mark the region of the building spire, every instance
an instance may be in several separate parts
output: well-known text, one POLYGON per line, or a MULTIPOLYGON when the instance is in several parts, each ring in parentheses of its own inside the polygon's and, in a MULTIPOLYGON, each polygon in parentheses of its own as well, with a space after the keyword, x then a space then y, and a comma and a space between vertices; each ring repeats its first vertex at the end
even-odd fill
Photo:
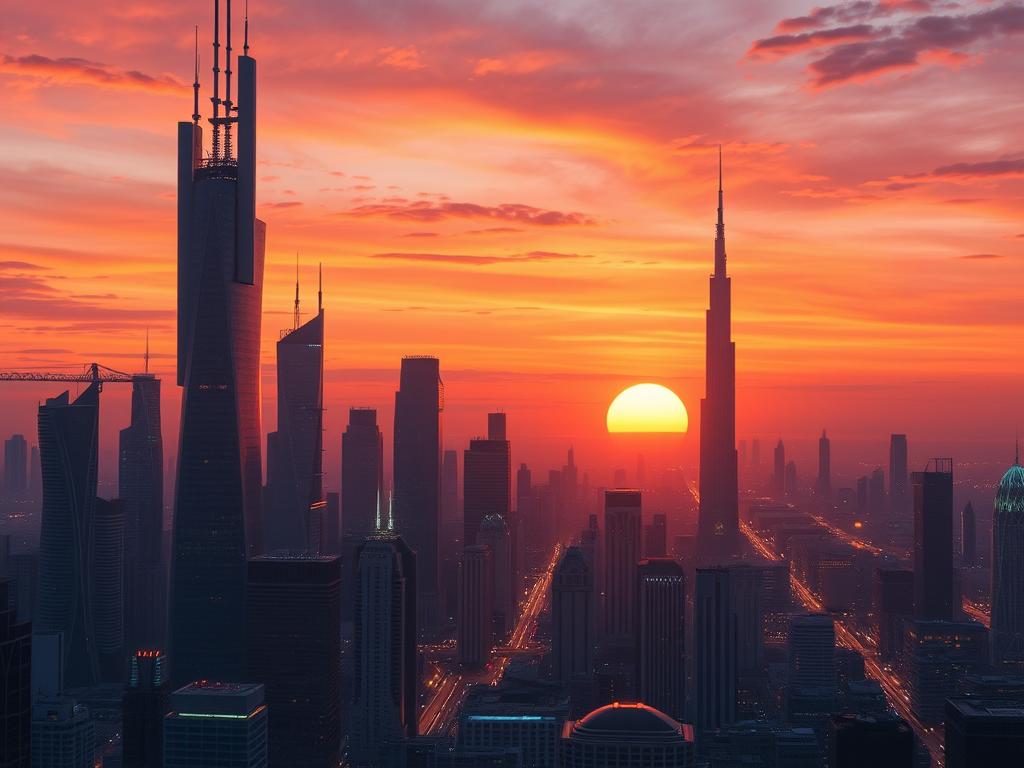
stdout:
POLYGON ((715 250, 715 276, 726 276, 726 263, 723 188, 722 178, 723 176, 722 169, 723 165, 722 158, 722 146, 719 144, 719 175, 718 198, 715 250))
POLYGON ((194 95, 194 108, 192 117, 194 125, 198 125, 201 116, 199 112, 199 91, 200 89, 199 76, 200 59, 198 41, 198 24, 195 27, 195 42, 194 65, 194 81, 193 85, 194 95))
POLYGON ((322 298, 323 300, 322 281, 322 261, 318 266, 318 313, 322 312, 323 307, 322 298))
POLYGON ((249 45, 248 40, 248 0, 245 0, 244 21, 244 32, 243 55, 248 56, 249 45))
POLYGON ((226 39, 225 62, 225 98, 224 102, 225 112, 224 137, 224 158, 230 161, 233 155, 232 146, 232 140, 231 121, 233 106, 231 94, 232 77, 231 60, 232 49, 231 44, 231 0, 226 0, 226 39))
POLYGON ((295 286, 295 294, 293 316, 293 330, 297 330, 300 323, 300 309, 299 286, 299 255, 296 251, 296 263, 295 286))
POLYGON ((213 92, 211 98, 213 108, 212 125, 212 158, 217 161, 220 157, 220 112, 219 83, 220 79, 219 56, 220 43, 219 38, 220 26, 220 19, 219 0, 214 0, 214 32, 213 49, 214 53, 213 68, 213 92))
POLYGON ((145 342, 144 365, 144 373, 148 374, 149 372, 150 351, 149 348, 149 328, 147 325, 146 331, 145 342))

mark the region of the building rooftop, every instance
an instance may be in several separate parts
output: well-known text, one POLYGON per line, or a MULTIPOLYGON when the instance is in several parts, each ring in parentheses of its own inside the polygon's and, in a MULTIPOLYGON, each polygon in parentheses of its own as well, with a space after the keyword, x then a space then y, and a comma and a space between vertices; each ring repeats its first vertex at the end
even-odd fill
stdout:
POLYGON ((1019 700, 962 698, 947 699, 947 707, 956 710, 964 718, 994 718, 1004 721, 1017 721, 1024 724, 1024 701, 1019 700))
POLYGON ((642 703, 624 703, 616 702, 593 711, 580 720, 568 723, 566 731, 573 739, 598 740, 610 740, 619 739, 645 741, 693 741, 692 727, 677 722, 661 711, 642 703))
POLYGON ((186 717, 226 717, 243 719, 255 715, 264 708, 264 685, 254 683, 224 683, 201 680, 182 687, 171 695, 171 716, 186 717))

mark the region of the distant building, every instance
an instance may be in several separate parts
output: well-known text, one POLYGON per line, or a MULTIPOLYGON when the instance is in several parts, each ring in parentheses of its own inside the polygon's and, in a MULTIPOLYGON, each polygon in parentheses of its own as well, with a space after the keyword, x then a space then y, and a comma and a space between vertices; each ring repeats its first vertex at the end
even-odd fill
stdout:
POLYGON ((786 464, 785 471, 784 488, 786 497, 791 498, 795 497, 798 492, 798 481, 797 468, 795 462, 791 460, 786 464))
POLYGON ((830 441, 825 430, 823 430, 818 445, 818 474, 815 491, 822 497, 826 499, 830 499, 832 490, 831 479, 831 462, 830 441))
POLYGON ((847 713, 833 716, 829 727, 829 768, 908 768, 913 765, 914 749, 914 735, 909 725, 902 719, 891 714, 874 716, 847 713))
POLYGON ((0 721, 3 725, 3 734, 0 738, 0 765, 4 768, 29 768, 31 755, 30 738, 32 717, 31 702, 31 659, 32 631, 30 622, 19 622, 14 604, 14 583, 9 579, 0 578, 0 684, 0 721))
POLYGON ((733 601, 729 568, 698 568, 696 572, 694 608, 695 631, 694 636, 694 675, 696 683, 694 706, 697 743, 702 752, 706 749, 708 740, 714 731, 734 722, 736 718, 737 672, 736 626, 737 622, 733 601))
POLYGON ((890 440, 889 476, 890 480, 890 500, 893 512, 898 514, 907 512, 911 509, 912 501, 908 479, 908 455, 907 436, 903 434, 892 434, 890 440))
POLYGON ((787 719, 792 722, 821 728, 836 707, 837 679, 835 652, 835 631, 832 616, 828 614, 808 614, 791 619, 789 639, 789 673, 787 691, 787 719))
POLYGON ((634 490, 610 490, 605 492, 605 580, 604 634, 609 637, 633 637, 636 624, 637 565, 641 558, 641 535, 642 529, 641 492, 634 490))
POLYGON ((125 590, 124 556, 125 550, 124 519, 124 504, 119 500, 96 499, 94 506, 92 582, 90 586, 96 649, 102 681, 107 682, 122 682, 124 673, 125 639, 124 624, 125 590))
POLYGON ((342 436, 341 492, 341 525, 343 536, 355 545, 379 529, 387 526, 388 520, 378 520, 384 497, 384 483, 383 438, 378 426, 376 409, 368 408, 350 408, 348 426, 342 436))
POLYGON ((488 515, 480 521, 476 543, 487 546, 492 556, 491 590, 492 624, 494 637, 502 641, 514 628, 516 620, 515 586, 513 580, 511 537, 506 519, 499 515, 488 515))
POLYGON ((31 768, 94 768, 95 744, 95 728, 87 707, 77 704, 74 700, 62 697, 53 698, 45 697, 35 703, 32 708, 31 739, 31 768))
POLYGON ((662 768, 693 768, 696 760, 692 727, 678 722, 656 709, 641 703, 616 703, 599 708, 579 720, 566 722, 563 728, 561 748, 561 768, 619 768, 623 766, 658 766, 662 768))
POLYGON ((489 433, 487 439, 473 439, 463 458, 463 540, 467 545, 477 540, 481 523, 487 516, 498 515, 508 521, 511 511, 511 470, 510 443, 506 438, 505 413, 489 414, 489 433))
POLYGON ((976 515, 972 504, 969 500, 962 510, 961 519, 961 565, 968 568, 978 566, 976 515))
POLYGON ((781 436, 774 450, 774 459, 773 486, 775 498, 780 501, 785 497, 786 484, 785 479, 786 472, 785 449, 781 436))
POLYGON ((4 442, 4 468, 2 494, 4 498, 11 500, 20 500, 26 497, 28 488, 28 445, 24 436, 20 434, 14 434, 4 442))
POLYGON ((907 629, 905 640, 904 665, 909 671, 910 708, 921 721, 930 724, 942 723, 945 699, 956 695, 965 676, 982 672, 989 664, 989 641, 987 628, 976 622, 913 621, 907 629))
POLYGON ((458 655, 460 663, 467 668, 481 668, 488 663, 493 642, 492 622, 493 608, 493 555, 486 545, 474 545, 464 548, 460 579, 460 593, 458 627, 458 655))
POLYGON ((187 685, 170 695, 170 711, 164 722, 164 768, 221 768, 226 765, 239 768, 264 768, 267 764, 267 727, 268 715, 263 686, 259 684, 212 683, 203 681, 187 685))
POLYGON ((668 539, 666 514, 654 514, 650 524, 644 527, 644 537, 643 556, 649 558, 660 558, 668 556, 667 545, 668 539))
POLYGON ((1018 455, 1013 466, 1005 473, 998 488, 993 516, 992 604, 991 623, 992 661, 995 666, 1024 670, 1024 468, 1020 463, 1018 455))
POLYGON ((163 741, 164 719, 169 710, 170 682, 167 657, 162 651, 143 649, 135 652, 131 657, 128 682, 123 695, 122 743, 124 768, 163 768, 163 741))
POLYGON ((1024 708, 1020 699, 1005 700, 952 698, 945 703, 945 752, 947 768, 972 768, 976 766, 1000 766, 1019 765, 1024 751, 1024 708))
POLYGON ((913 473, 914 539, 914 612, 916 618, 926 620, 952 621, 959 613, 959 606, 954 606, 953 529, 953 488, 952 459, 933 459, 929 471, 913 473))
POLYGON ((678 720, 684 717, 686 672, 685 655, 685 582, 683 568, 669 557, 640 561, 638 577, 637 665, 638 691, 640 700, 678 720))
POLYGON ((914 575, 911 569, 889 568, 878 568, 875 575, 873 608, 875 620, 879 655, 883 660, 891 660, 901 652, 903 641, 903 621, 913 615, 914 575))
POLYGON ((552 658, 554 678, 567 688, 572 680, 591 676, 593 672, 596 622, 593 570, 583 551, 577 547, 569 547, 562 554, 553 572, 551 587, 552 599, 551 619, 552 623, 552 658))

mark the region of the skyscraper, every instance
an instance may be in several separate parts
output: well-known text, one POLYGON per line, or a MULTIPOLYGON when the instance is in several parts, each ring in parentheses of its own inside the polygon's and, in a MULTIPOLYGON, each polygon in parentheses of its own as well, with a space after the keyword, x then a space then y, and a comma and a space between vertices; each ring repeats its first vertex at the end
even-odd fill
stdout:
POLYGON ((417 697, 416 556, 397 535, 382 533, 371 537, 357 549, 355 592, 356 603, 353 648, 355 689, 352 710, 350 757, 355 766, 379 766, 383 757, 395 744, 417 735, 418 721, 417 697))
POLYGON ((972 768, 976 766, 1006 766, 1020 763, 1020 755, 1024 752, 1024 712, 1018 699, 1001 700, 972 697, 951 699, 945 702, 945 752, 948 768, 972 768))
POLYGON ((345 537, 359 541, 383 526, 377 518, 384 495, 383 472, 383 438, 377 424, 377 413, 375 409, 365 408, 351 408, 349 412, 349 423, 342 437, 341 500, 342 530, 345 537))
POLYGON ((125 658, 124 649, 124 610, 125 604, 124 543, 124 506, 120 500, 96 499, 94 509, 93 542, 93 560, 90 585, 96 650, 102 679, 106 682, 119 682, 123 680, 125 658))
POLYGON ((969 568, 978 565, 977 550, 977 529, 975 512, 972 504, 969 500, 963 509, 961 517, 961 565, 969 568))
POLYGON ((892 434, 890 440, 890 460, 889 464, 890 500, 892 511, 896 513, 908 512, 911 507, 910 489, 908 483, 908 457, 907 436, 903 434, 892 434))
POLYGON ((621 766, 658 766, 662 768, 692 768, 695 764, 693 727, 679 723, 661 711, 642 703, 622 703, 616 702, 593 711, 578 721, 566 721, 563 730, 561 749, 563 768, 617 768, 621 766))
POLYGON ((164 768, 217 768, 228 765, 238 768, 264 768, 267 764, 267 737, 268 709, 265 703, 263 686, 259 684, 229 684, 208 682, 204 680, 183 687, 170 695, 171 710, 164 721, 164 768))
POLYGON ((445 450, 443 455, 442 468, 442 517, 449 521, 455 520, 460 516, 459 503, 458 476, 458 450, 445 450))
POLYGON ((906 768, 913 765, 914 734, 907 722, 891 714, 870 715, 847 713, 832 717, 829 732, 829 768, 862 768, 867 765, 876 768, 906 768))
POLYGON ((695 630, 694 635, 694 665, 696 682, 695 721, 698 748, 705 750, 712 732, 735 721, 737 681, 736 617, 732 602, 729 568, 698 568, 696 572, 694 611, 695 630))
POLYGON ((31 721, 31 641, 32 631, 30 622, 19 622, 13 598, 15 585, 8 579, 0 579, 0 721, 2 728, 0 739, 0 765, 4 768, 29 768, 31 755, 30 743, 31 721))
POLYGON ((317 552, 321 550, 324 536, 323 451, 323 398, 324 314, 321 285, 318 290, 317 315, 300 325, 299 282, 296 276, 293 328, 283 331, 277 345, 277 430, 267 435, 267 495, 268 507, 265 511, 265 548, 269 551, 284 549, 317 552))
POLYGON ((268 739, 270 768, 332 768, 337 765, 340 742, 339 687, 341 647, 341 561, 337 556, 297 553, 275 553, 251 559, 248 565, 247 610, 247 675, 264 684, 267 705, 270 709, 268 739))
POLYGON ((810 614, 792 617, 788 642, 789 658, 789 673, 787 689, 787 715, 791 722, 810 724, 824 723, 835 707, 837 691, 837 674, 835 656, 835 631, 832 617, 828 614, 810 614))
POLYGON ((933 459, 926 471, 913 473, 914 535, 914 606, 916 618, 951 621, 955 618, 954 603, 953 540, 953 490, 952 459, 933 459))
POLYGON ((831 464, 830 441, 825 430, 823 430, 818 445, 818 475, 816 485, 816 492, 825 499, 831 498, 831 464))
POLYGON ((467 545, 476 541, 481 521, 489 515, 498 515, 508 521, 511 509, 511 472, 510 445, 506 437, 504 413, 488 414, 488 439, 472 439, 469 448, 464 452, 463 469, 463 487, 464 541, 467 545))
POLYGON ((719 161, 718 219, 716 229, 714 273, 710 280, 710 306, 706 316, 706 392, 701 404, 698 548, 705 561, 714 562, 736 554, 738 546, 738 488, 735 425, 735 344, 731 339, 731 280, 726 271, 725 233, 720 151, 719 161))
POLYGON ((261 501, 260 340, 265 224, 255 218, 256 138, 256 61, 248 55, 247 39, 238 64, 238 102, 233 101, 231 90, 231 19, 228 13, 224 99, 220 97, 220 15, 215 4, 212 137, 206 157, 200 124, 198 70, 196 74, 193 121, 178 123, 178 344, 177 383, 183 387, 173 537, 170 610, 170 644, 174 680, 187 681, 201 679, 240 680, 243 666, 246 558, 261 551, 261 501), (237 157, 232 130, 237 124, 237 157))
POLYGON ((642 515, 641 510, 641 492, 634 490, 608 490, 605 495, 605 554, 604 558, 606 599, 604 613, 604 632, 608 638, 633 638, 636 628, 637 565, 641 558, 642 515))
POLYGON ((96 736, 94 723, 90 716, 88 708, 68 698, 58 697, 44 697, 33 704, 31 731, 32 766, 48 768, 92 768, 94 764, 96 736))
POLYGON ((170 683, 168 673, 168 658, 161 650, 140 649, 133 654, 130 661, 129 680, 123 695, 123 718, 122 739, 124 768, 160 768, 163 764, 163 738, 164 718, 169 708, 170 683))
POLYGON ((685 592, 684 572, 681 566, 670 558, 645 559, 638 565, 638 603, 637 652, 638 690, 640 700, 678 720, 683 719, 685 703, 685 634, 684 630, 685 592))
POLYGON ((417 604, 425 622, 436 620, 438 592, 438 531, 440 507, 440 467, 444 397, 438 359, 434 357, 405 357, 401 362, 400 386, 396 394, 394 433, 394 486, 393 527, 416 554, 418 600, 417 604))
POLYGON ((166 573, 163 549, 163 451, 160 404, 160 380, 150 373, 132 375, 131 424, 119 433, 119 498, 123 505, 124 518, 125 602, 125 630, 128 649, 162 644, 166 605, 166 573))
POLYGON ((501 642, 515 626, 516 616, 515 586, 513 582, 511 537, 508 524, 501 515, 489 515, 482 519, 478 530, 477 543, 487 546, 492 556, 492 567, 491 598, 493 630, 495 638, 501 642))
POLYGON ((493 557, 490 549, 484 545, 472 545, 464 549, 459 582, 460 593, 458 623, 458 659, 463 666, 471 669, 483 667, 489 659, 493 640, 492 622, 493 610, 493 557))
POLYGON ((554 570, 551 583, 552 605, 551 611, 553 672, 556 680, 566 687, 574 679, 590 676, 593 672, 596 616, 593 572, 582 550, 578 547, 569 547, 562 554, 554 570))
POLYGON ((993 517, 992 607, 991 620, 992 663, 997 666, 1024 669, 1024 472, 1018 452, 1013 466, 1008 469, 1001 480, 995 502, 993 517))
POLYGON ((786 483, 785 478, 786 472, 785 449, 781 436, 774 450, 773 475, 773 487, 776 499, 781 500, 785 497, 786 483))
POLYGON ((4 468, 2 494, 4 498, 14 500, 24 498, 27 492, 28 478, 28 446, 24 436, 20 434, 14 434, 4 442, 4 468))
POLYGON ((68 687, 83 687, 96 683, 100 677, 94 625, 93 596, 94 533, 97 479, 99 384, 93 383, 73 403, 66 392, 38 407, 39 440, 43 482, 43 505, 40 532, 38 607, 34 619, 37 632, 61 632, 64 636, 64 666, 68 687))

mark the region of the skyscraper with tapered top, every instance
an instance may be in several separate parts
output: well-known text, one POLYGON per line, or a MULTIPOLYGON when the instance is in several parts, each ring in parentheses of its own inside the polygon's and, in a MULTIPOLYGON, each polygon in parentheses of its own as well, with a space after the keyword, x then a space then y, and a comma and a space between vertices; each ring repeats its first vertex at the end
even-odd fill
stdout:
POLYGON ((720 149, 719 163, 718 216, 716 230, 714 272, 710 280, 710 306, 706 316, 706 395, 701 402, 698 549, 703 559, 713 563, 736 554, 738 543, 738 487, 735 430, 735 344, 731 339, 731 278, 727 275, 721 161, 720 149))
POLYGON ((173 678, 181 683, 201 679, 239 681, 243 667, 246 558, 261 552, 261 448, 259 360, 265 224, 255 218, 256 132, 256 61, 248 55, 248 21, 243 55, 238 58, 238 101, 232 96, 231 0, 223 13, 215 0, 211 140, 205 144, 199 114, 198 50, 192 121, 178 123, 178 343, 177 382, 183 389, 173 536, 170 619, 170 643, 173 678), (226 28, 225 70, 220 70, 220 30, 222 14, 226 28))

